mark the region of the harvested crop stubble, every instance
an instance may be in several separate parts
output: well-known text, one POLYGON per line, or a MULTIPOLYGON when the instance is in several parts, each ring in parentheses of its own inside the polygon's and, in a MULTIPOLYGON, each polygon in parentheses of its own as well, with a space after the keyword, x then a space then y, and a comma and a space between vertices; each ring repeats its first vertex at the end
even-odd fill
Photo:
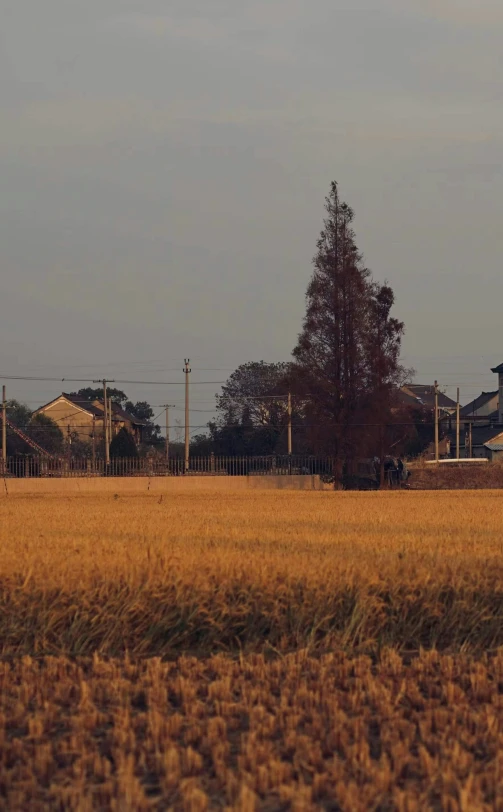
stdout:
POLYGON ((0 500, 0 653, 4 655, 91 655, 172 656, 187 652, 206 655, 219 651, 293 650, 308 646, 312 652, 342 647, 346 650, 376 652, 385 645, 412 652, 424 648, 483 651, 503 645, 503 495, 499 492, 357 494, 272 492, 215 494, 195 491, 190 494, 139 496, 12 497, 0 500))
POLYGON ((367 656, 348 660, 342 653, 313 658, 301 652, 267 662, 261 654, 234 660, 223 654, 206 660, 184 657, 175 662, 94 659, 77 662, 59 658, 36 661, 29 658, 0 664, 0 793, 2 807, 14 810, 179 809, 191 812, 223 808, 235 810, 389 810, 490 810, 503 808, 503 654, 477 661, 465 655, 448 656, 429 651, 406 665, 394 651, 384 651, 377 666, 367 656))

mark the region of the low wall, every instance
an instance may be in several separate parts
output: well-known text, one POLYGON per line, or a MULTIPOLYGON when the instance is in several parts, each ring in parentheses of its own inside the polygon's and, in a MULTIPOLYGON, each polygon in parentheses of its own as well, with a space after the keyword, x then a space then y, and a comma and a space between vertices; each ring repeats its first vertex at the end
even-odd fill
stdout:
POLYGON ((450 464, 427 465, 411 467, 411 475, 408 483, 412 489, 422 490, 495 489, 503 488, 503 465, 499 463, 477 464, 462 463, 458 465, 449 463, 450 464))
POLYGON ((137 494, 149 492, 154 494, 197 491, 235 491, 252 489, 265 490, 303 490, 307 491, 333 489, 321 482, 319 475, 274 476, 243 476, 239 477, 215 476, 161 477, 114 477, 36 478, 9 478, 0 482, 0 497, 23 495, 108 494, 137 494))

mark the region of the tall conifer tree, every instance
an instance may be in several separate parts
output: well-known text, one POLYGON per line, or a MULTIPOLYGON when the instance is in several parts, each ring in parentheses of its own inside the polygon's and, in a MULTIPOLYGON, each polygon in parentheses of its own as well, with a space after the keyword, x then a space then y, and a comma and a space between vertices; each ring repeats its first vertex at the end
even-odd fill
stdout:
POLYGON ((403 324, 392 318, 390 314, 394 299, 391 287, 375 283, 357 248, 352 226, 354 214, 351 208, 340 200, 337 182, 333 182, 325 206, 327 214, 318 242, 313 274, 306 293, 306 315, 294 354, 293 374, 300 394, 305 393, 305 411, 313 448, 318 453, 331 453, 336 461, 336 477, 340 482, 344 466, 349 468, 358 456, 369 455, 377 450, 375 434, 371 425, 389 418, 394 387, 401 374, 399 359, 403 324))

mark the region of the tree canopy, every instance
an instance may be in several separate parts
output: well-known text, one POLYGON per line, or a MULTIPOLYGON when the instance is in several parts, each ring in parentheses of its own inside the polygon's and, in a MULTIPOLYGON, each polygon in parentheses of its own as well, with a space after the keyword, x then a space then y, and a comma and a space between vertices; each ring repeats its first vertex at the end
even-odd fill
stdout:
POLYGON ((125 410, 134 416, 139 420, 143 421, 147 424, 143 431, 143 441, 148 444, 155 444, 161 441, 161 430, 160 425, 154 423, 153 420, 155 416, 154 411, 148 402, 144 401, 139 401, 135 403, 127 399, 124 406, 125 410))
MULTIPOLYGON (((50 418, 43 414, 33 415, 30 409, 24 404, 16 400, 9 400, 7 404, 7 418, 20 430, 48 452, 52 454, 60 453, 64 443, 64 436, 59 426, 50 418)), ((36 453, 33 448, 9 427, 7 427, 7 454, 11 456, 36 453)))
POLYGON ((134 439, 124 426, 111 441, 110 446, 110 458, 138 458, 138 451, 134 439))
MULTIPOLYGON (((103 386, 97 388, 87 387, 79 389, 77 392, 71 394, 82 398, 83 399, 92 401, 96 400, 103 401, 103 386)), ((113 402, 122 407, 127 400, 127 396, 122 390, 111 387, 107 389, 107 397, 111 399, 113 402)))
POLYGON ((375 282, 357 247, 353 227, 354 213, 350 207, 340 199, 338 185, 333 182, 325 204, 327 215, 318 241, 313 273, 307 289, 305 319, 294 352, 292 375, 299 396, 304 398, 311 443, 315 453, 330 453, 336 458, 339 478, 344 467, 358 456, 369 456, 378 451, 381 432, 375 432, 375 428, 391 420, 391 399, 393 390, 403 373, 399 363, 400 344, 404 325, 390 315, 395 298, 389 285, 375 282))
POLYGON ((209 424, 210 434, 216 453, 228 455, 255 455, 270 454, 276 451, 285 451, 280 446, 287 422, 287 402, 289 371, 290 365, 284 362, 270 363, 261 361, 244 363, 233 372, 217 397, 217 419, 209 424))

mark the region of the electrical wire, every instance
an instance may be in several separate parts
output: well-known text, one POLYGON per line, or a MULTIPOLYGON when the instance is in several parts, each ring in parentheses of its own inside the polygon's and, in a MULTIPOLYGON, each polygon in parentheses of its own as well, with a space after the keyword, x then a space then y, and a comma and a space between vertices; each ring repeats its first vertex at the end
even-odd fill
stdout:
MULTIPOLYGON (((16 376, 0 374, 0 379, 7 380, 29 381, 36 382, 49 382, 92 383, 99 382, 95 379, 75 378, 35 377, 29 376, 16 376)), ((115 383, 137 385, 160 386, 185 386, 185 382, 181 381, 154 381, 115 379, 109 379, 106 383, 115 383)), ((189 385, 222 385, 227 381, 191 381, 189 385)))
MULTIPOLYGON (((345 428, 349 430, 356 428, 381 428, 384 424, 386 428, 413 426, 434 426, 434 420, 416 423, 415 421, 379 423, 353 423, 349 425, 342 423, 327 422, 321 423, 292 423, 292 429, 319 428, 345 428)), ((38 432, 51 431, 51 426, 46 426, 35 423, 30 423, 22 425, 16 424, 15 428, 22 429, 35 428, 38 432)), ((249 428, 265 428, 269 427, 278 428, 279 426, 274 423, 262 423, 258 424, 254 424, 249 428)), ((243 427, 243 423, 238 422, 225 424, 224 428, 233 427, 243 427)), ((89 429, 91 424, 75 425, 70 426, 73 429, 89 429)), ((208 424, 200 425, 189 425, 188 429, 195 429, 206 428, 208 424)))

